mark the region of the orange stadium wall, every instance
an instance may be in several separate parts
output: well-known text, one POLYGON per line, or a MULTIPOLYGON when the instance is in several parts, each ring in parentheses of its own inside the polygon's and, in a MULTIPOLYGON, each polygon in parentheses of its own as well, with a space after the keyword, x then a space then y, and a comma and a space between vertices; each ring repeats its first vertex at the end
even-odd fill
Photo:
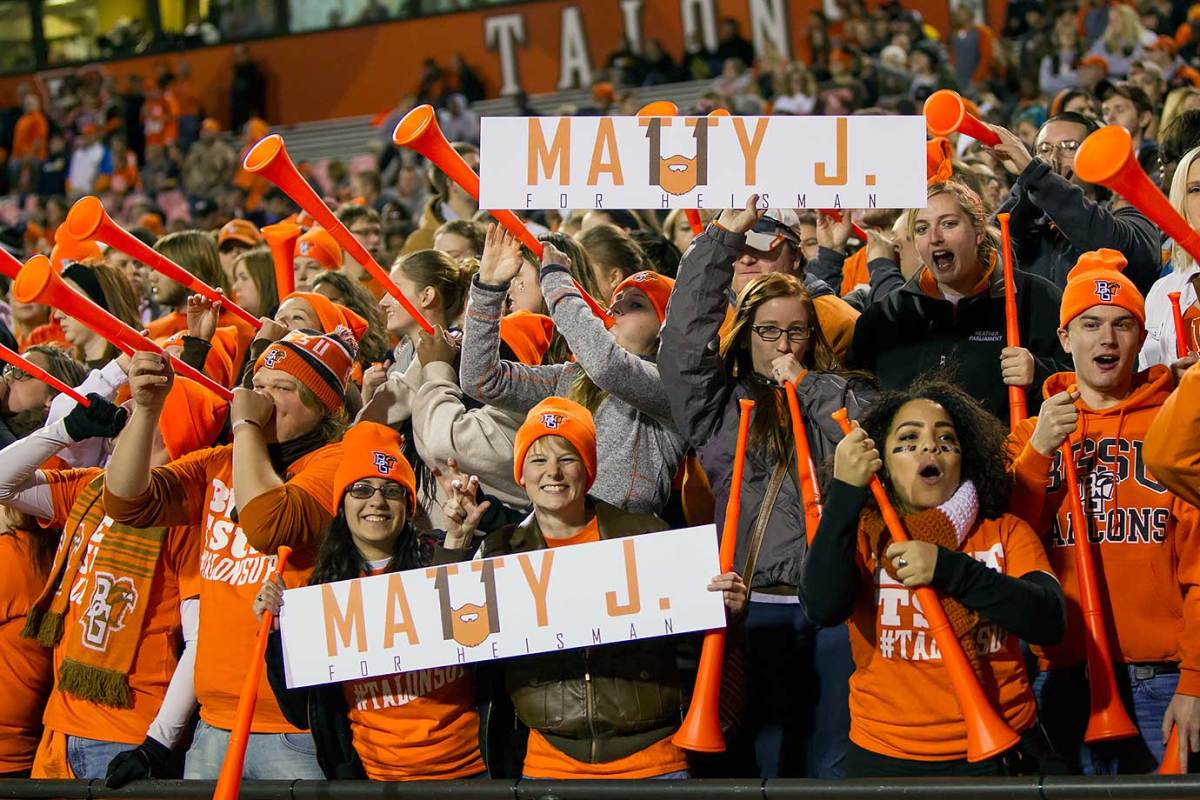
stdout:
MULTIPOLYGON (((551 0, 381 24, 259 40, 247 44, 252 58, 265 70, 268 83, 268 120, 273 124, 293 124, 312 120, 377 113, 390 108, 417 88, 419 70, 426 56, 445 64, 456 51, 481 75, 490 96, 519 85, 532 95, 580 85, 589 71, 596 72, 630 29, 641 42, 656 37, 675 58, 681 54, 686 33, 695 32, 714 42, 719 19, 733 16, 757 45, 769 37, 795 58, 807 57, 806 33, 810 11, 820 7, 819 0, 551 0)), ((129 73, 151 76, 159 63, 186 60, 192 68, 194 87, 208 112, 222 120, 229 120, 228 89, 233 62, 233 45, 220 45, 185 52, 112 61, 96 65, 119 80, 129 73)), ((905 5, 919 10, 934 29, 947 30, 949 4, 932 0, 906 0, 905 5)), ((19 82, 52 77, 54 73, 0 78, 0 98, 12 104, 19 82)), ((990 20, 999 28, 1007 5, 1002 0, 989 0, 990 20)))

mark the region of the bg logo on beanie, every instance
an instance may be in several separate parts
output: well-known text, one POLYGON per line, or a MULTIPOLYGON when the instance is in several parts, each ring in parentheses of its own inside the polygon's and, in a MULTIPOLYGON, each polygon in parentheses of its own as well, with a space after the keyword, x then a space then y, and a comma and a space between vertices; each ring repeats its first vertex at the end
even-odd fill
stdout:
POLYGON ((373 451, 374 464, 381 475, 388 475, 397 461, 397 457, 393 455, 378 451, 373 451))
POLYGON ((265 367, 274 369, 277 363, 281 362, 287 356, 286 351, 276 349, 272 349, 265 353, 263 359, 263 364, 265 367))
POLYGON ((558 414, 552 414, 548 413, 541 416, 541 424, 548 429, 555 430, 559 428, 563 420, 563 416, 558 414))
POLYGON ((1095 280, 1095 294, 1102 302, 1112 302, 1116 295, 1120 292, 1121 286, 1117 282, 1101 279, 1095 280))

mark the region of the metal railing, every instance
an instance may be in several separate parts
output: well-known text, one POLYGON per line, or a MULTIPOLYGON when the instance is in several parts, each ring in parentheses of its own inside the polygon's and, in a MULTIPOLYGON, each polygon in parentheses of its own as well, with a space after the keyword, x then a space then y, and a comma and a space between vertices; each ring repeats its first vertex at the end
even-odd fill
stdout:
MULTIPOLYGON (((241 787, 240 800, 467 800, 845 800, 874 797, 913 800, 1092 800, 1101 796, 1107 800, 1165 800, 1200 797, 1200 775, 1181 776, 1121 776, 1117 777, 1033 776, 1016 778, 906 779, 832 782, 786 779, 771 780, 593 781, 472 780, 464 781, 388 783, 361 781, 244 781, 241 787)), ((139 781, 119 790, 104 789, 103 781, 41 781, 0 779, 0 798, 83 800, 107 798, 188 800, 211 797, 216 783, 208 781, 139 781)))

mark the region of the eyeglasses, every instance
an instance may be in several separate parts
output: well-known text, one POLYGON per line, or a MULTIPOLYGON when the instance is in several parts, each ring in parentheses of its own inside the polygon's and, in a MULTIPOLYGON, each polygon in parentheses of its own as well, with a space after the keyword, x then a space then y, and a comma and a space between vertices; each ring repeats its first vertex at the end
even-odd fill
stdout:
POLYGON ((16 382, 20 382, 32 379, 32 376, 23 370, 13 365, 9 364, 4 366, 2 373, 0 373, 4 379, 16 382))
POLYGON ((1055 151, 1064 156, 1074 154, 1078 149, 1081 143, 1077 140, 1067 140, 1058 143, 1044 142, 1037 145, 1036 152, 1039 157, 1048 158, 1052 157, 1055 151))
POLYGON ((785 330, 775 326, 754 326, 750 329, 765 342, 775 342, 779 340, 781 336, 786 334, 788 342, 792 344, 798 344, 805 341, 810 338, 811 328, 793 328, 785 330))
POLYGON ((368 484, 360 483, 352 484, 347 493, 352 497, 359 500, 367 500, 371 498, 378 492, 383 496, 385 500, 395 502, 407 500, 407 490, 400 484, 390 481, 379 487, 368 484))

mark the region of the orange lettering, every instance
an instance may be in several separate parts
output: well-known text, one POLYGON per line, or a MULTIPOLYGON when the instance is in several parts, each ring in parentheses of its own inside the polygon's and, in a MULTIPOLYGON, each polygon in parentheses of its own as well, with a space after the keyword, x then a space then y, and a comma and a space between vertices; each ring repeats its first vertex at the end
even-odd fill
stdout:
POLYGON ((350 584, 346 608, 344 612, 339 604, 331 584, 322 584, 322 596, 328 657, 332 658, 339 654, 339 640, 342 648, 352 648, 352 638, 357 641, 354 647, 360 654, 366 650, 366 635, 361 582, 355 581, 350 584))
POLYGON ((623 175, 612 118, 605 117, 600 119, 587 180, 588 185, 595 186, 601 173, 607 173, 611 176, 614 186, 623 186, 623 175))
POLYGON ((818 185, 845 185, 847 181, 847 152, 848 122, 846 118, 840 116, 836 121, 836 144, 837 164, 833 175, 827 175, 825 162, 819 162, 814 165, 815 180, 818 185))
POLYGON ((769 118, 758 118, 752 138, 747 137, 745 121, 742 117, 733 117, 733 123, 738 141, 744 157, 745 173, 744 183, 753 186, 756 182, 756 164, 759 151, 769 122, 769 118))
POLYGON ((571 118, 560 118, 551 144, 548 148, 539 118, 528 119, 528 148, 527 163, 528 167, 527 182, 531 187, 540 183, 539 168, 547 180, 552 180, 556 170, 558 174, 558 186, 569 184, 569 163, 571 118))
POLYGON ((384 638, 384 648, 393 648, 396 634, 403 633, 407 635, 409 645, 415 646, 419 644, 418 636, 415 628, 400 573, 391 573, 389 576, 387 602, 388 609, 385 623, 384 638), (397 611, 399 611, 399 620, 397 620, 397 611))
POLYGON ((612 591, 606 593, 606 600, 607 612, 609 616, 618 616, 638 613, 640 609, 640 592, 637 579, 637 570, 634 541, 630 538, 623 541, 624 559, 629 599, 627 604, 618 603, 616 592, 612 591))
POLYGON ((535 578, 529 554, 522 554, 518 556, 518 560, 533 596, 535 602, 537 625, 542 628, 548 625, 548 616, 546 599, 551 568, 554 554, 553 550, 545 550, 541 561, 539 573, 535 578))

